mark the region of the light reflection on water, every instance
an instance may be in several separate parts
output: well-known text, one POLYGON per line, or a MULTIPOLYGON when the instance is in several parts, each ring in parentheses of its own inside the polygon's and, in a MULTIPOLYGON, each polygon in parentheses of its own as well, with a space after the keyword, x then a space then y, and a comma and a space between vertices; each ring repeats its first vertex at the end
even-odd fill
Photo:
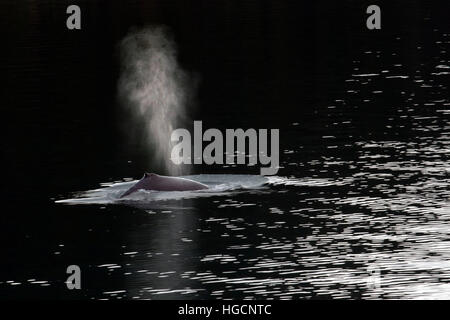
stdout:
MULTIPOLYGON (((102 292, 92 292, 90 298, 165 299, 222 298, 277 299, 322 297, 337 298, 450 298, 450 243, 449 164, 450 142, 448 82, 450 63, 447 51, 419 70, 408 70, 400 60, 377 70, 362 70, 364 66, 374 66, 366 62, 387 54, 380 51, 367 51, 355 62, 355 70, 347 81, 348 89, 343 95, 321 111, 326 120, 318 141, 298 143, 294 138, 286 138, 281 158, 283 177, 274 177, 248 185, 229 185, 212 193, 180 194, 175 198, 165 195, 149 200, 146 194, 138 195, 134 202, 123 204, 135 206, 148 216, 148 222, 127 232, 127 244, 120 256, 93 267, 109 275, 120 274, 126 278, 124 286, 102 292), (384 122, 380 120, 389 101, 382 96, 397 87, 404 99, 389 107, 396 111, 384 122), (373 129, 374 134, 361 135, 361 128, 372 125, 371 116, 384 126, 373 129), (406 127, 414 133, 412 137, 398 134, 406 127)), ((89 196, 97 197, 94 203, 109 205, 117 199, 116 195, 129 186, 131 182, 108 186, 114 191, 105 197, 104 189, 92 191, 89 196)), ((302 119, 293 119, 293 123, 286 124, 285 137, 298 135, 296 129, 303 127, 302 119)), ((30 279, 30 283, 43 286, 53 285, 50 281, 30 279)), ((7 280, 6 285, 22 285, 26 280, 7 280)), ((448 44, 448 35, 444 34, 438 42, 448 44)), ((235 181, 237 176, 228 176, 229 182, 235 181)), ((92 203, 91 199, 78 201, 92 203)))
POLYGON ((140 230, 130 236, 133 254, 127 256, 127 264, 122 270, 130 280, 124 292, 104 294, 109 297, 148 298, 265 298, 327 297, 340 298, 450 298, 448 282, 450 278, 450 205, 448 201, 448 163, 446 157, 449 139, 444 134, 435 139, 419 138, 412 143, 398 141, 356 142, 354 148, 360 159, 353 161, 344 161, 331 157, 313 161, 308 165, 323 168, 319 177, 271 177, 264 193, 222 195, 211 198, 196 199, 190 211, 156 209, 151 212, 159 216, 159 225, 153 225, 145 232, 140 230), (331 178, 335 169, 348 175, 331 178))
MULTIPOLYGON (((407 72, 399 62, 378 71, 360 72, 361 61, 355 61, 355 72, 348 81, 348 98, 336 100, 336 104, 327 108, 329 134, 322 136, 321 146, 310 146, 316 156, 305 162, 298 162, 300 153, 308 152, 307 147, 292 145, 283 152, 282 167, 293 174, 287 177, 271 177, 267 183, 268 188, 260 193, 225 195, 193 201, 195 209, 188 212, 175 211, 157 220, 166 222, 160 238, 140 231, 131 236, 135 255, 129 256, 127 271, 130 280, 122 296, 130 298, 247 298, 268 299, 308 297, 353 298, 406 298, 419 299, 450 298, 450 245, 449 162, 450 144, 448 118, 448 90, 441 78, 448 77, 449 60, 438 57, 428 71, 407 72), (359 139, 353 123, 360 121, 353 112, 369 104, 375 109, 383 92, 380 80, 411 89, 402 93, 404 99, 395 116, 389 118, 385 127, 379 129, 383 138, 359 139), (408 125, 416 135, 413 139, 400 137, 395 131, 408 125), (151 245, 158 239, 166 239, 163 245, 151 245)), ((365 52, 378 58, 383 52, 365 52)), ((162 210, 155 210, 156 215, 163 216, 162 210)), ((291 127, 302 126, 300 120, 291 127)))

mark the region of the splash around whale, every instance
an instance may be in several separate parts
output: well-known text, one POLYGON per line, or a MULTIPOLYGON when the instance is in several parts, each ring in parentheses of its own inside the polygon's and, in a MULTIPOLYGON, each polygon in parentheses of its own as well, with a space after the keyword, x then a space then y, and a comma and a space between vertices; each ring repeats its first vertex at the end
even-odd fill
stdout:
POLYGON ((178 177, 164 176, 152 173, 145 173, 142 179, 140 180, 123 194, 119 198, 123 198, 138 190, 171 191, 192 191, 199 190, 208 189, 208 186, 202 183, 192 180, 184 178, 178 177))
POLYGON ((90 190, 73 192, 70 198, 54 199, 55 203, 75 205, 82 204, 99 204, 104 205, 111 204, 140 205, 150 209, 160 205, 161 203, 188 199, 221 196, 250 191, 255 192, 258 190, 264 191, 275 177, 269 177, 257 175, 239 174, 199 174, 186 176, 172 177, 158 176, 163 178, 164 186, 168 186, 168 181, 164 178, 175 178, 177 183, 185 180, 199 183, 202 187, 190 188, 183 191, 177 191, 173 190, 173 185, 170 184, 172 190, 156 190, 155 188, 162 189, 161 185, 158 188, 156 182, 152 183, 153 189, 139 188, 139 181, 145 180, 145 176, 140 180, 134 180, 126 178, 112 182, 108 182, 100 183, 100 188, 90 190), (129 190, 131 192, 126 195, 129 190))

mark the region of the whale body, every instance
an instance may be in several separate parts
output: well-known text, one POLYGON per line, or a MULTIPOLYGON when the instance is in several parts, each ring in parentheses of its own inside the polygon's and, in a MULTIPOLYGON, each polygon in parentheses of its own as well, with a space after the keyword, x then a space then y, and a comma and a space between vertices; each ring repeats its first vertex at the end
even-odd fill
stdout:
POLYGON ((208 187, 202 183, 191 180, 185 178, 165 176, 159 175, 152 173, 145 173, 142 179, 140 180, 124 193, 119 197, 121 198, 125 197, 134 192, 142 189, 144 190, 167 191, 192 191, 199 190, 208 189, 208 187))

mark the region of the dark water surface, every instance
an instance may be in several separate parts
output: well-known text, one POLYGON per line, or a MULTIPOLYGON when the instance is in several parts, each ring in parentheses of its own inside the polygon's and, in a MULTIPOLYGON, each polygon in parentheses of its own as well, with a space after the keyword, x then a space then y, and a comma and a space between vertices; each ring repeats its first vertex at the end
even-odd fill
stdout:
MULTIPOLYGON (((204 299, 385 298, 450 298, 450 227, 449 180, 450 128, 449 124, 450 26, 445 2, 410 1, 407 6, 386 4, 383 9, 383 29, 372 32, 365 29, 365 2, 319 3, 315 4, 247 1, 232 5, 225 1, 199 1, 191 4, 173 1, 82 2, 83 26, 79 33, 65 30, 65 3, 60 1, 3 1, 0 6, 3 43, 1 69, 7 84, 2 86, 2 157, 4 161, 1 227, 3 249, 0 254, 0 298, 50 299, 204 299), (158 172, 162 168, 143 156, 142 146, 125 141, 115 89, 119 73, 116 45, 131 27, 162 23, 171 27, 179 48, 180 65, 200 77, 197 108, 189 111, 192 119, 203 120, 204 127, 229 128, 280 128, 280 171, 259 189, 231 190, 209 197, 156 201, 144 207, 112 204, 68 205, 54 202, 74 196, 74 192, 98 188, 103 183, 140 177, 144 171, 158 172), (79 265, 82 271, 82 291, 66 290, 67 265, 79 265)), ((226 167, 197 166, 194 173, 227 174, 257 174, 260 169, 246 166, 226 167)))

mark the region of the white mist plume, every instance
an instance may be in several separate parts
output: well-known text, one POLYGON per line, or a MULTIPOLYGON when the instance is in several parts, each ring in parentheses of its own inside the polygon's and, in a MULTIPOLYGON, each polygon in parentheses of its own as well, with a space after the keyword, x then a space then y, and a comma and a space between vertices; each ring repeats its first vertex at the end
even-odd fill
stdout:
POLYGON ((181 120, 185 118, 189 92, 187 75, 179 66, 176 59, 176 48, 175 44, 162 27, 147 28, 128 34, 122 41, 120 47, 121 51, 122 71, 119 83, 119 94, 122 99, 122 105, 131 113, 131 126, 143 126, 140 132, 144 132, 144 137, 154 161, 163 166, 168 174, 177 175, 181 173, 181 168, 173 164, 170 157, 172 145, 170 138, 172 131, 177 128, 181 120))

